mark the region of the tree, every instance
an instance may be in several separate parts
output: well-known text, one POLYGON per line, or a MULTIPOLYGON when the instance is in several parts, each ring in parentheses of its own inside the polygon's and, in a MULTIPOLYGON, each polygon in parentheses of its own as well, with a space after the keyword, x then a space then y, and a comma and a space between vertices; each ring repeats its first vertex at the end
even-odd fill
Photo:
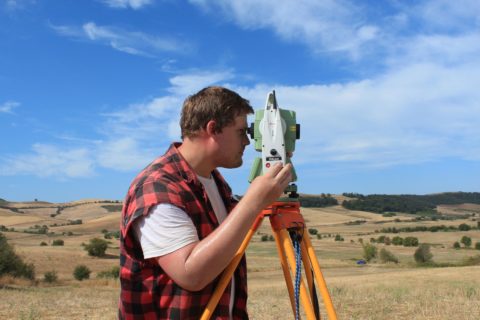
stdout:
POLYGON ((433 255, 430 251, 430 245, 426 244, 420 244, 420 245, 417 249, 414 254, 414 258, 415 260, 418 264, 422 264, 427 263, 432 261, 433 255))
POLYGON ((397 257, 392 253, 386 249, 385 248, 381 248, 379 256, 380 256, 380 260, 384 263, 391 262, 393 262, 397 264, 399 261, 397 257))
POLYGON ((419 243, 418 238, 414 237, 406 237, 405 239, 404 237, 403 244, 404 246, 409 247, 418 246, 419 243))
POLYGON ((467 231, 471 230, 471 227, 467 224, 463 223, 459 225, 459 230, 462 231, 467 231))
POLYGON ((457 241, 453 244, 453 248, 457 249, 461 249, 459 248, 461 247, 459 242, 457 241))
POLYGON ((395 236, 394 238, 393 236, 392 243, 394 245, 403 245, 403 238, 399 237, 400 236, 395 236))
POLYGON ((363 255, 364 259, 368 262, 377 256, 377 248, 373 245, 366 243, 368 244, 363 245, 363 255))
POLYGON ((44 281, 48 283, 52 283, 57 282, 58 278, 57 273, 54 269, 53 271, 49 271, 44 274, 44 281))
POLYGON ((23 261, 21 257, 16 254, 14 249, 7 241, 6 237, 0 232, 0 275, 8 274, 14 277, 21 277, 26 278, 32 280, 35 278, 35 268, 33 264, 28 264, 23 261))
POLYGON ((108 247, 108 242, 105 240, 97 238, 92 238, 94 239, 90 239, 90 241, 84 248, 88 253, 90 256, 101 257, 105 256, 105 253, 108 247))
POLYGON ((64 244, 64 240, 60 239, 55 239, 54 241, 53 239, 52 246, 63 246, 64 244))
POLYGON ((466 247, 470 247, 472 243, 472 242, 471 238, 467 236, 464 236, 462 237, 460 242, 466 247))
POLYGON ((90 277, 91 270, 86 266, 84 265, 77 265, 74 270, 73 274, 75 279, 81 281, 90 277))

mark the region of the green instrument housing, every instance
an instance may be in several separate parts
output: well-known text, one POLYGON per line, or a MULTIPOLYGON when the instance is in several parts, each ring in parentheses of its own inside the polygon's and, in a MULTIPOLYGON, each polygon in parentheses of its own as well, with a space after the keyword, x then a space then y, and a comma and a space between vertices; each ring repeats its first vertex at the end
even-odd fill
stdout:
MULTIPOLYGON (((296 111, 280 109, 280 114, 285 126, 284 139, 286 153, 293 153, 295 149, 295 141, 300 138, 300 125, 296 123, 296 111)), ((262 136, 260 128, 260 123, 263 119, 265 110, 263 109, 255 110, 255 119, 250 128, 250 134, 254 141, 254 146, 256 151, 262 152, 262 136)), ((262 175, 263 164, 261 157, 256 157, 254 161, 248 181, 251 182, 258 176, 262 175)), ((285 193, 290 192, 296 193, 298 187, 294 184, 291 184, 286 188, 285 193)), ((297 176, 294 168, 292 164, 293 182, 297 180, 297 176)), ((292 163, 290 158, 286 156, 286 163, 292 163)))

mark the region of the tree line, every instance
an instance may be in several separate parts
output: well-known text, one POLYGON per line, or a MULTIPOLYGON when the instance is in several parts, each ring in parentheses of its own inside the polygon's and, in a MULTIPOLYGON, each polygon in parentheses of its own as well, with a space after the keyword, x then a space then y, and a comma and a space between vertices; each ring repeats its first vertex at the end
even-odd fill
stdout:
POLYGON ((356 193, 344 193, 343 196, 355 198, 351 200, 347 200, 342 203, 342 206, 350 210, 358 210, 378 213, 393 212, 402 212, 414 214, 435 214, 437 205, 451 205, 469 203, 480 204, 480 193, 476 192, 449 192, 447 193, 425 195, 388 195, 382 194, 364 195, 356 193))

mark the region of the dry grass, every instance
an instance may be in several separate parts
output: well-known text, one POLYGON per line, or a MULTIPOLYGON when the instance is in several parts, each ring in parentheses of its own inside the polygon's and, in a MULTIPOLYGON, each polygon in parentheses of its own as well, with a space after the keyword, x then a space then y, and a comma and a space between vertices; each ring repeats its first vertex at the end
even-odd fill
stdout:
MULTIPOLYGON (((311 238, 333 299, 339 319, 480 319, 480 267, 428 268, 418 268, 414 265, 413 256, 415 248, 377 244, 378 248, 386 247, 399 258, 401 264, 395 265, 375 263, 360 267, 356 265, 356 260, 362 258, 362 246, 357 239, 361 238, 366 242, 381 235, 375 231, 382 228, 427 225, 458 225, 462 223, 477 224, 468 220, 411 222, 412 216, 403 215, 387 218, 377 214, 346 210, 339 206, 322 209, 301 209, 308 228, 315 228, 323 235, 322 239, 311 238), (334 241, 335 234, 340 234, 346 239, 342 242, 334 241), (363 220, 362 224, 350 225, 346 223, 363 220)), ((55 210, 55 204, 35 203, 16 203, 15 207, 38 206, 51 206, 47 208, 29 209, 28 213, 16 214, 11 211, 0 209, 1 224, 20 229, 35 225, 62 223, 68 220, 82 219, 84 224, 52 227, 48 230, 55 232, 53 236, 12 232, 4 233, 25 261, 34 263, 36 270, 36 282, 7 278, 0 279, 0 319, 115 319, 119 289, 118 281, 95 279, 97 272, 109 270, 118 264, 118 241, 113 238, 106 258, 94 258, 87 255, 81 245, 94 237, 104 238, 101 229, 118 230, 119 212, 109 212, 100 206, 105 204, 83 201, 77 206, 65 209, 60 215, 52 218, 48 215, 55 210), (80 282, 73 279, 73 269, 80 264, 85 264, 92 270, 91 279, 80 282), (42 281, 45 271, 57 271, 59 282, 48 285, 42 281), (58 247, 50 246, 54 239, 65 240, 65 245, 58 247), (74 236, 61 235, 70 231, 74 236), (43 240, 49 246, 39 246, 43 240)), ((253 238, 247 250, 249 278, 249 312, 252 319, 291 319, 292 312, 274 241, 261 242, 261 235, 273 233, 266 219, 253 238)), ((471 237, 474 243, 480 240, 480 230, 465 232, 423 232, 392 234, 382 234, 391 237, 397 235, 418 237, 421 242, 431 244, 434 262, 460 264, 465 258, 480 254, 479 250, 454 250, 451 245, 465 235, 471 237)), ((445 209, 449 213, 464 210, 477 210, 477 207, 450 207, 445 209)))

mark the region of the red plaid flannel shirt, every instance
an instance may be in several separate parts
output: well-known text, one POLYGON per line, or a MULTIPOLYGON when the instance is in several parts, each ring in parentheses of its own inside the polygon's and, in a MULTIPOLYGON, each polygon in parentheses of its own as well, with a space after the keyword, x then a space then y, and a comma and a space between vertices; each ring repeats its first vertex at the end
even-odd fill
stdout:
MULTIPOLYGON (((133 221, 140 216, 149 214, 151 208, 160 203, 170 203, 184 210, 191 218, 196 228, 200 240, 209 235, 218 225, 217 219, 204 189, 194 172, 178 151, 179 144, 173 144, 165 154, 157 159, 144 169, 134 180, 131 185, 125 200, 122 212, 120 248, 120 270, 121 290, 119 308, 119 319, 199 319, 205 308, 219 281, 219 277, 200 291, 192 292, 184 289, 177 285, 162 269, 154 259, 144 259, 141 248, 133 233, 131 226, 133 221)), ((247 291, 246 261, 244 256, 235 273, 235 295, 233 313, 234 319, 249 319, 246 311, 247 291)), ((212 173, 228 212, 235 206, 236 202, 232 197, 231 189, 217 170, 212 173)), ((229 284, 222 296, 211 319, 229 319, 229 307, 231 288, 229 284)))

